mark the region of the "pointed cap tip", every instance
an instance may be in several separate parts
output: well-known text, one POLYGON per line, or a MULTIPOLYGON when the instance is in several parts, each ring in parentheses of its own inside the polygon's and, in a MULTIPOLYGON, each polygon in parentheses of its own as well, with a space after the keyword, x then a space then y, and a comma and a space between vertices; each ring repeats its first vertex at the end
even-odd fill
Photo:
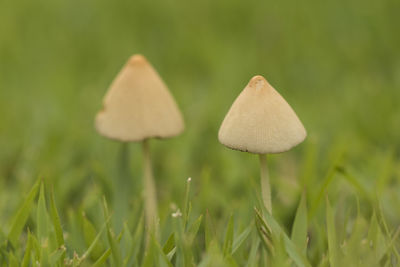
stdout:
POLYGON ((259 82, 267 82, 265 78, 263 76, 259 75, 254 75, 256 76, 253 76, 250 80, 249 84, 251 84, 259 82))
POLYGON ((261 75, 257 75, 253 77, 252 77, 248 84, 248 87, 251 88, 252 88, 258 91, 264 88, 270 87, 270 85, 266 79, 262 76, 261 75))
POLYGON ((139 54, 135 54, 133 55, 129 58, 129 62, 130 64, 141 63, 147 62, 147 60, 143 55, 139 54))

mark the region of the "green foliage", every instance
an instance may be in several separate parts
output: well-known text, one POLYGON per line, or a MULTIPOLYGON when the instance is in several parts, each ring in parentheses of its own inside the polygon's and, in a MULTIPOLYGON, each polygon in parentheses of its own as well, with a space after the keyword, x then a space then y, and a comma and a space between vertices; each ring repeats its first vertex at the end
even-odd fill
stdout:
POLYGON ((224 0, 182 1, 102 1, 2 0, 0 7, 0 266, 227 266, 398 266, 400 262, 400 111, 399 2, 395 0, 306 0, 298 3, 291 1, 224 0), (108 86, 132 53, 142 53, 149 59, 169 87, 184 115, 186 130, 181 136, 167 140, 150 140, 159 209, 159 233, 146 233, 141 179, 143 175, 141 150, 138 144, 121 145, 98 136, 93 127, 93 120, 108 86), (273 216, 258 207, 259 168, 256 156, 226 149, 217 140, 218 128, 230 105, 252 76, 262 74, 292 106, 307 129, 308 136, 304 143, 287 153, 268 156, 272 190, 273 216))

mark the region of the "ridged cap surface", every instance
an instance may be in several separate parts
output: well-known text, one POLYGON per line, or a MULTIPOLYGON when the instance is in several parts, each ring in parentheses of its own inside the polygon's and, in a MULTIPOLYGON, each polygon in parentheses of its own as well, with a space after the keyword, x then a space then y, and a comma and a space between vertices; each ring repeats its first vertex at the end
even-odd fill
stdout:
POLYGON ((182 116, 173 97, 159 75, 146 59, 141 55, 134 55, 129 60, 117 76, 111 85, 103 100, 103 108, 97 115, 95 121, 95 125, 98 132, 102 135, 109 138, 121 141, 141 141, 148 138, 166 138, 175 136, 181 133, 184 129, 184 124, 182 116))
POLYGON ((218 136, 220 142, 226 146, 232 149, 259 154, 279 153, 289 150, 304 140, 307 134, 304 127, 294 111, 279 93, 261 76, 254 76, 236 99, 224 119, 220 128, 218 136))

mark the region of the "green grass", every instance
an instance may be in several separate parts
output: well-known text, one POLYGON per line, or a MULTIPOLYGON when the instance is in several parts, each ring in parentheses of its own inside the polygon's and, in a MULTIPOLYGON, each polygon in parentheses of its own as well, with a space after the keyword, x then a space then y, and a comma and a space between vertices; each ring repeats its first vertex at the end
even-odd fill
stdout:
POLYGON ((400 245, 400 68, 399 1, 395 0, 279 1, 232 0, 212 1, 96 1, 2 0, 0 8, 0 266, 58 266, 64 263, 77 266, 171 266, 293 266, 398 266, 400 245), (129 164, 121 163, 121 144, 101 138, 94 130, 94 116, 101 107, 101 100, 111 81, 132 53, 143 53, 160 73, 175 97, 185 117, 186 129, 183 135, 169 140, 151 140, 150 145, 157 188, 160 220, 160 238, 153 234, 145 241, 142 193, 142 161, 140 144, 129 144, 125 151, 129 164), (269 167, 271 172, 273 217, 259 206, 259 178, 258 159, 255 155, 229 150, 218 143, 217 134, 220 123, 235 98, 254 74, 262 74, 284 96, 298 114, 309 133, 306 141, 290 152, 269 157, 269 167), (128 178, 124 188, 116 182, 123 176, 128 178), (192 178, 190 190, 186 190, 188 177, 192 178), (127 187, 130 192, 117 194, 127 187))

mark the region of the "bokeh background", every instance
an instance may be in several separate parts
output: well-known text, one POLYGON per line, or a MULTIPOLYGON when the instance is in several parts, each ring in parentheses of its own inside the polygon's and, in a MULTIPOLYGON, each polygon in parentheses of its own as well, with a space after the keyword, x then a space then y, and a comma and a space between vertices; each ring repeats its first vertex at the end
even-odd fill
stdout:
MULTIPOLYGON (((40 176, 50 180, 54 187, 62 219, 68 229, 68 212, 90 208, 103 193, 113 202, 119 143, 100 137, 94 130, 94 116, 101 107, 102 98, 111 82, 129 57, 136 53, 144 54, 158 71, 170 89, 185 117, 186 130, 181 136, 168 140, 151 140, 151 146, 162 219, 168 221, 171 203, 180 203, 183 197, 186 179, 192 177, 193 211, 199 214, 208 210, 216 224, 225 224, 231 212, 244 223, 253 220, 254 191, 258 186, 258 160, 255 155, 229 150, 218 143, 217 136, 219 126, 233 101, 254 74, 263 75, 284 97, 298 114, 309 134, 305 142, 290 152, 271 156, 270 163, 274 203, 277 217, 284 224, 289 224, 302 192, 307 191, 309 205, 313 205, 324 183, 330 184, 326 192, 333 202, 344 210, 361 199, 361 207, 367 215, 373 211, 367 199, 378 196, 391 226, 400 224, 400 106, 400 21, 398 0, 258 1, 221 0, 181 1, 108 1, 90 0, 84 1, 2 0, 0 7, 0 221, 7 221, 35 180, 40 176)), ((141 146, 132 142, 130 146, 132 180, 126 183, 132 190, 132 206, 141 194, 141 146)), ((323 205, 315 208, 315 214, 323 213, 323 205)))

